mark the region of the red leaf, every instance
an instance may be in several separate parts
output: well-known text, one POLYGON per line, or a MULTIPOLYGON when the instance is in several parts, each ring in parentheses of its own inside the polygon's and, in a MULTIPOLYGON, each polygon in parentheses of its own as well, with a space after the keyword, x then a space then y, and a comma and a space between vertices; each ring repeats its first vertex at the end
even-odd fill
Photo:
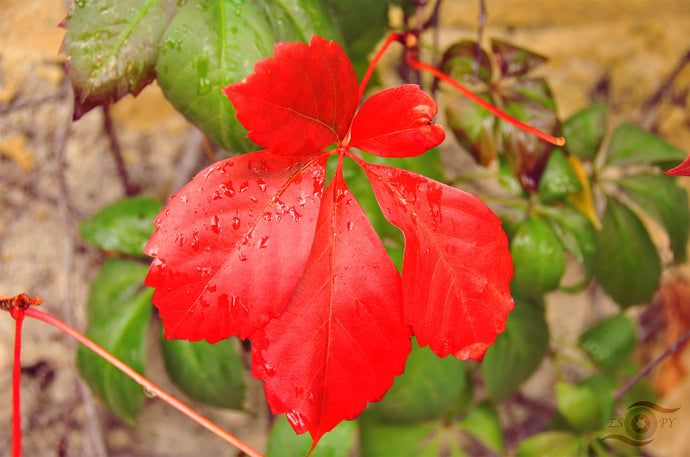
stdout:
POLYGON ((427 345, 441 358, 451 354, 461 359, 481 360, 486 350, 504 329, 508 312, 514 307, 509 291, 509 282, 513 273, 507 238, 501 227, 500 219, 478 198, 461 190, 442 184, 410 171, 360 162, 370 179, 377 199, 386 218, 402 230, 405 236, 405 248, 402 271, 404 323, 411 325, 421 347, 427 345))
POLYGON ((416 85, 409 84, 393 88, 387 89, 372 96, 364 103, 353 121, 350 145, 377 155, 391 157, 405 157, 416 156, 441 143, 445 137, 443 127, 437 124, 432 124, 431 121, 438 111, 436 103, 416 85))
POLYGON ((223 90, 235 107, 239 121, 250 131, 248 138, 277 154, 310 154, 342 140, 345 137, 358 104, 358 82, 352 65, 339 45, 314 35, 309 45, 298 43, 276 43, 274 50, 275 57, 263 59, 255 64, 255 72, 243 81, 227 86, 223 90))
POLYGON ((669 175, 682 176, 690 176, 690 154, 684 161, 677 166, 671 169, 664 172, 669 175))
POLYGON ((205 169, 171 198, 170 202, 155 221, 157 228, 145 248, 145 253, 155 257, 145 282, 156 289, 152 302, 158 307, 164 323, 166 338, 174 338, 215 342, 233 335, 246 339, 283 310, 304 271, 316 224, 319 204, 323 190, 326 154, 316 158, 298 160, 275 155, 265 150, 221 161, 205 169))
POLYGON ((299 434, 309 430, 315 442, 343 419, 353 419, 363 410, 367 402, 379 400, 393 383, 393 377, 402 373, 410 347, 410 329, 402 324, 400 276, 359 204, 346 187, 339 168, 322 201, 315 238, 304 275, 283 314, 269 323, 261 337, 254 341, 252 366, 254 376, 265 381, 265 392, 273 413, 287 412, 287 418, 299 434))

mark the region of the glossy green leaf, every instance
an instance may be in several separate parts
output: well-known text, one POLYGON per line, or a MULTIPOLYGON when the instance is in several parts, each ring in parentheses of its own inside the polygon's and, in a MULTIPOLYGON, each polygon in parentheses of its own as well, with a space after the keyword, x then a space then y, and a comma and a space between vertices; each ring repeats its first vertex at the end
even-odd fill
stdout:
POLYGON ((462 429, 470 433, 484 445, 499 455, 504 454, 503 430, 497 411, 489 402, 486 401, 479 404, 467 414, 467 416, 457 425, 462 429))
POLYGON ((496 401, 503 401, 512 395, 524 381, 529 378, 539 365, 548 348, 549 332, 543 313, 527 302, 516 300, 515 308, 508 316, 505 333, 498 336, 493 346, 488 349, 482 364, 482 372, 490 397, 496 401))
POLYGON ((514 276, 511 282, 511 289, 515 295, 528 298, 539 296, 546 292, 556 289, 565 270, 565 257, 562 245, 554 231, 545 219, 535 215, 531 216, 521 224, 511 242, 510 247, 514 265, 514 276))
POLYGON ((603 426, 607 419, 611 417, 613 411, 615 383, 612 379, 605 376, 596 376, 586 379, 576 384, 571 384, 559 381, 556 386, 556 398, 558 410, 566 419, 571 427, 578 431, 590 431, 597 430, 603 426))
POLYGON ((575 172, 570 165, 565 155, 561 149, 556 148, 551 154, 545 168, 539 183, 539 196, 542 201, 546 203, 552 203, 563 199, 568 195, 582 190, 582 186, 575 172))
POLYGON ((630 165, 655 164, 663 165, 680 162, 687 157, 687 152, 672 145, 661 138, 633 124, 622 124, 614 132, 607 151, 606 165, 615 165, 619 166, 630 165))
POLYGON ((353 421, 343 421, 332 430, 321 438, 314 450, 309 454, 312 444, 312 440, 308 434, 296 435, 292 427, 284 415, 280 415, 276 419, 271 429, 268 440, 266 457, 303 457, 308 455, 312 457, 348 457, 352 455, 357 446, 357 424, 353 421))
POLYGON ((580 346, 589 354, 591 358, 607 372, 611 373, 623 363, 631 353, 635 346, 636 340, 636 334, 635 329, 629 319, 623 315, 616 315, 597 323, 580 336, 579 341, 580 346))
POLYGON ((545 57, 524 48, 521 48, 507 42, 497 39, 491 39, 491 48, 495 60, 503 77, 523 76, 535 68, 549 60, 545 57))
POLYGON ((663 175, 641 174, 622 178, 615 181, 635 204, 665 228, 668 234, 676 262, 681 263, 687 259, 687 244, 690 231, 690 212, 687 192, 676 185, 675 179, 663 175))
POLYGON ((112 251, 135 256, 144 257, 143 250, 154 229, 153 221, 163 206, 157 201, 143 197, 132 197, 116 201, 103 209, 89 219, 82 222, 79 228, 81 234, 87 242, 103 250, 112 251))
POLYGON ((560 206, 543 210, 545 216, 549 221, 556 235, 566 251, 571 253, 583 266, 589 275, 593 274, 593 269, 594 257, 596 249, 595 238, 595 230, 589 219, 584 215, 570 206, 560 206))
POLYGON ((268 22, 277 42, 303 42, 308 43, 313 33, 326 39, 342 42, 342 38, 334 22, 334 18, 327 13, 323 6, 323 2, 316 0, 254 0, 254 2, 264 14, 268 22))
MULTIPOLYGON (((121 275, 112 276, 117 284, 108 285, 106 275, 113 269, 109 266, 101 275, 93 286, 103 286, 114 292, 108 297, 109 303, 99 303, 100 312, 90 313, 99 318, 91 322, 85 335, 127 364, 139 373, 144 374, 146 355, 145 346, 146 336, 150 321, 152 289, 145 289, 141 291, 127 287, 128 293, 114 293, 116 285, 122 283, 121 275)), ((142 387, 119 370, 84 346, 79 346, 77 353, 77 366, 82 376, 92 390, 115 416, 133 426, 136 416, 144 403, 144 392, 142 387)), ((95 303, 95 296, 89 301, 95 303)))
POLYGON ((253 71, 253 64, 260 59, 272 55, 275 39, 272 31, 263 14, 254 3, 237 0, 200 0, 187 3, 181 8, 164 35, 158 62, 158 81, 165 95, 178 110, 194 123, 208 136, 225 149, 239 153, 259 148, 246 138, 247 132, 235 118, 235 111, 227 97, 221 92, 221 88, 240 80, 253 71))
MULTIPOLYGON (((476 162, 484 166, 490 165, 498 152, 494 131, 496 127, 496 117, 483 108, 467 98, 463 97, 455 99, 447 104, 445 112, 447 125, 451 130, 460 145, 472 155, 476 162)), ((482 98, 489 102, 487 95, 482 98)))
POLYGON ((447 410, 450 406, 465 389, 465 385, 468 381, 464 362, 451 357, 439 358, 427 347, 421 348, 415 343, 407 360, 404 373, 396 377, 393 385, 380 402, 371 406, 372 411, 376 412, 384 421, 401 423, 406 422, 420 421, 437 417, 447 410))
POLYGON ((661 270, 660 260, 657 250, 644 226, 640 220, 630 209, 610 197, 607 201, 607 207, 602 220, 602 230, 596 233, 595 277, 609 295, 617 302, 623 306, 628 306, 646 301, 650 299, 658 287, 661 270))
POLYGON ((586 455, 586 445, 582 437, 570 432, 562 431, 549 431, 530 436, 519 445, 517 452, 517 457, 565 457, 582 456, 586 455))
POLYGON ((65 23, 67 31, 62 47, 62 52, 67 55, 67 71, 72 82, 75 101, 74 118, 77 119, 96 106, 108 106, 128 94, 138 94, 144 87, 155 79, 155 66, 161 38, 177 8, 175 0, 95 0, 73 2, 65 23))
POLYGON ((570 153, 583 160, 592 160, 596 155, 606 132, 607 108, 605 104, 601 103, 595 103, 579 111, 566 120, 562 126, 563 134, 566 139, 566 148, 570 153))
POLYGON ((511 86, 510 91, 515 94, 508 98, 512 98, 519 100, 522 98, 535 102, 541 105, 550 111, 556 111, 555 99, 547 82, 541 78, 530 78, 528 79, 520 80, 511 86))
POLYGON ((439 67, 443 73, 447 74, 451 78, 465 85, 474 83, 478 80, 486 84, 491 84, 492 72, 491 59, 485 51, 479 47, 475 41, 469 40, 463 40, 450 46, 444 53, 439 67))
POLYGON ((228 339, 212 344, 205 341, 169 340, 161 338, 161 346, 166 370, 173 382, 192 398, 217 406, 235 409, 241 409, 244 401, 245 387, 245 369, 236 350, 233 339, 228 339))
POLYGON ((87 308, 87 318, 89 323, 96 322, 106 317, 115 310, 119 303, 145 290, 143 283, 149 268, 147 264, 114 258, 108 258, 102 264, 97 277, 91 285, 87 308))
POLYGON ((439 457, 439 441, 437 435, 437 424, 431 423, 407 424, 381 424, 375 420, 375 415, 365 412, 358 420, 360 427, 360 451, 362 456, 373 457, 439 457))

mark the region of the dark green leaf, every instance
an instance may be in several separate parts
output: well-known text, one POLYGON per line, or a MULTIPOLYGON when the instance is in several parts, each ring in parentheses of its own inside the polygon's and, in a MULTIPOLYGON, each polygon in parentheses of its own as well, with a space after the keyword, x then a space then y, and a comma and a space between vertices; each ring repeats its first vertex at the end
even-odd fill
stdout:
POLYGON ((580 336, 579 343, 582 348, 589 354, 591 358, 607 372, 611 373, 619 367, 627 358, 635 347, 636 339, 635 329, 629 319, 622 315, 616 315, 597 323, 580 336))
POLYGON ((153 221, 163 207, 160 203, 154 200, 142 197, 132 197, 117 201, 101 210, 94 216, 81 223, 80 232, 86 241, 101 249, 135 256, 144 257, 143 250, 154 229, 153 221))
POLYGON ((647 231, 641 221, 632 211, 622 204, 610 198, 607 201, 607 207, 602 222, 602 230, 596 233, 595 277, 609 295, 617 302, 623 306, 628 306, 649 300, 658 287, 661 270, 660 259, 656 249, 647 231))
POLYGON ((546 203, 552 203, 563 199, 569 194, 575 193, 582 190, 582 186, 575 172, 570 165, 566 157, 561 149, 556 148, 552 153, 547 163, 539 183, 539 196, 542 201, 546 203))
POLYGON ((458 425, 462 429, 466 430, 479 440, 481 443, 493 451, 498 455, 504 455, 503 429, 496 411, 490 403, 485 401, 479 404, 473 409, 468 414, 458 425))
POLYGON ((488 55, 475 41, 469 40, 463 40, 452 45, 445 51, 439 68, 452 79, 457 81, 464 85, 475 83, 478 80, 488 85, 491 83, 492 72, 491 61, 488 55))
POLYGON ((285 415, 277 417, 271 429, 267 446, 266 457, 303 457, 308 455, 312 457, 350 457, 356 447, 356 423, 352 421, 343 421, 332 430, 321 438, 311 454, 309 454, 312 444, 312 440, 308 434, 296 435, 285 415))
POLYGON ((563 134, 566 139, 566 148, 570 153, 583 160, 592 160, 598 151, 606 131, 607 107, 602 103, 597 103, 587 107, 576 113, 566 120, 562 126, 563 134))
POLYGON ((550 111, 555 111, 556 109, 555 101, 549 85, 544 79, 538 78, 527 79, 521 80, 510 86, 510 91, 514 94, 509 97, 518 100, 522 99, 535 102, 541 105, 550 111))
MULTIPOLYGON (((494 133, 496 122, 495 116, 469 99, 463 97, 448 103, 446 107, 446 120, 449 127, 462 147, 472 154, 476 162, 484 166, 490 165, 498 151, 494 133)), ((484 96, 482 98, 488 101, 488 97, 484 96)))
POLYGON ((533 214, 521 224, 510 244, 510 248, 514 265, 514 276, 510 286, 513 293, 523 297, 535 297, 557 288, 565 269, 565 257, 562 245, 551 226, 542 218, 533 214))
POLYGON ((449 408, 449 407, 465 389, 467 379, 465 366, 463 362, 451 357, 441 358, 432 353, 428 347, 421 348, 415 343, 405 365, 405 372, 396 378, 393 385, 380 402, 371 406, 372 411, 376 412, 385 422, 405 422, 420 421, 437 417, 449 408))
POLYGON ((145 289, 143 285, 149 266, 145 264, 114 258, 108 258, 103 263, 95 280, 91 285, 87 308, 87 317, 89 323, 97 322, 114 312, 121 302, 129 299, 145 289))
POLYGON ((562 245, 565 249, 576 257, 578 261, 582 264, 589 275, 592 275, 595 250, 595 230, 588 218, 578 211, 569 206, 562 206, 553 208, 543 209, 543 212, 550 223, 562 245))
MULTIPOLYGON (((130 293, 112 294, 108 303, 99 303, 100 312, 91 313, 99 318, 91 322, 85 335, 127 364, 140 374, 144 374, 146 354, 145 347, 146 336, 150 321, 152 289, 146 289, 140 292, 133 289, 130 293)), ((84 346, 79 346, 77 353, 77 366, 82 376, 89 386, 115 416, 132 425, 143 404, 144 392, 141 386, 84 346)), ((117 284, 122 284, 121 275, 114 276, 115 285, 107 285, 107 269, 94 284, 114 291, 117 284)))
POLYGON ((521 383, 528 379, 539 365, 548 348, 549 332, 543 314, 530 304, 516 299, 515 308, 508 316, 505 333, 499 334, 493 346, 488 349, 482 364, 482 371, 490 397, 497 401, 503 401, 513 394, 519 387, 521 383))
POLYGON ((586 446, 582 438, 574 433, 562 431, 549 431, 530 436, 520 444, 517 453, 517 457, 566 457, 581 456, 585 455, 586 446))
POLYGON ((592 431, 597 430, 603 426, 607 419, 611 417, 614 403, 614 396, 615 382, 610 378, 602 376, 597 376, 583 380, 577 384, 570 384, 560 381, 556 386, 556 394, 558 411, 564 416, 572 428, 579 431, 592 431))
POLYGON ((245 387, 245 369, 237 353, 233 340, 229 339, 223 340, 213 344, 203 341, 192 342, 184 340, 167 340, 162 337, 161 342, 162 352, 167 372, 176 385, 192 398, 217 406, 241 410, 244 399, 245 387))
POLYGON ((158 61, 158 81, 165 95, 178 110, 198 126, 208 136, 225 149, 235 152, 247 152, 258 147, 246 138, 247 132, 236 119, 234 108, 228 99, 219 89, 240 80, 253 71, 253 64, 260 59, 272 55, 275 38, 263 14, 254 3, 231 0, 199 0, 186 3, 180 10, 165 33, 158 61))
POLYGON ((677 186, 674 179, 664 175, 641 174, 622 178, 616 182, 634 203, 665 228, 669 235, 671 247, 673 251, 676 262, 681 263, 685 261, 687 256, 687 244, 690 228, 690 211, 688 203, 688 196, 686 191, 677 186))
POLYGON ((312 33, 326 39, 342 42, 342 38, 339 34, 331 16, 324 9, 321 1, 313 0, 254 0, 255 4, 262 10, 273 32, 277 42, 303 42, 308 43, 311 39, 312 33))
POLYGON ((96 106, 108 106, 128 94, 137 94, 155 78, 155 66, 161 38, 177 8, 174 0, 97 0, 95 1, 74 1, 65 22, 67 31, 61 51, 67 55, 67 72, 71 78, 75 99, 74 118, 77 119, 96 106))
POLYGON ((630 124, 622 124, 616 129, 608 146, 606 165, 615 165, 619 166, 628 165, 653 164, 663 165, 673 162, 680 162, 686 158, 686 152, 670 144, 661 138, 637 126, 630 124))
POLYGON ((507 42, 497 39, 491 39, 491 47, 494 58, 503 77, 523 76, 549 59, 545 57, 523 48, 517 47, 507 42))

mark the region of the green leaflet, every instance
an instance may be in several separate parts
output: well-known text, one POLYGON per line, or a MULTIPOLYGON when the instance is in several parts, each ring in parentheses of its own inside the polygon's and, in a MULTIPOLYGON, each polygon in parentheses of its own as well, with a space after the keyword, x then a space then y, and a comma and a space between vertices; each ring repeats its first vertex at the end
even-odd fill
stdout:
POLYGON ((116 2, 110 0, 74 1, 65 22, 67 32, 61 51, 67 55, 67 66, 74 90, 75 100, 74 118, 77 119, 94 107, 113 103, 129 93, 137 94, 155 78, 155 66, 159 50, 159 42, 177 7, 174 0, 125 0, 116 2))
POLYGON ((523 301, 516 300, 515 308, 508 316, 505 333, 499 334, 493 346, 488 349, 482 364, 482 372, 490 397, 496 401, 502 401, 508 398, 519 388, 521 383, 528 379, 537 368, 548 349, 549 333, 542 311, 537 310, 535 306, 523 301))
POLYGON ((577 431, 594 431, 600 429, 612 415, 615 401, 613 396, 616 384, 613 379, 603 375, 598 375, 583 380, 576 384, 570 384, 560 381, 556 386, 556 395, 558 411, 564 416, 570 426, 577 431))
POLYGON ((231 338, 212 344, 205 341, 168 340, 161 338, 161 344, 166 370, 175 384, 191 397, 197 400, 217 406, 235 409, 241 409, 244 401, 245 387, 245 370, 231 338))
POLYGON ((634 327, 628 318, 623 315, 617 315, 597 323, 580 336, 579 341, 579 345, 589 354, 591 358, 607 372, 611 373, 623 363, 631 353, 635 346, 636 340, 636 335, 634 327))
POLYGON ((605 290, 613 299, 624 307, 643 302, 650 299, 658 286, 661 270, 660 259, 655 246, 640 219, 628 208, 612 198, 608 198, 606 211, 602 220, 602 230, 596 232, 596 250, 594 266, 595 277, 605 290))
POLYGON ((576 113, 566 120, 562 126, 563 134, 566 139, 566 149, 575 156, 583 160, 592 160, 596 155, 606 132, 607 107, 604 104, 598 103, 589 106, 576 113))
MULTIPOLYGON (((145 270, 138 278, 134 273, 139 265, 132 262, 119 260, 106 261, 91 290, 90 305, 98 308, 89 311, 90 320, 86 336, 120 359, 139 373, 143 374, 145 365, 145 340, 150 321, 152 289, 142 289, 145 270), (125 270, 129 268, 133 269, 130 276, 125 270)), ((92 390, 104 403, 114 415, 130 425, 134 424, 135 418, 143 405, 144 392, 142 387, 119 370, 84 346, 79 346, 77 353, 77 366, 82 376, 92 390)))
POLYGON ((555 148, 552 152, 547 162, 543 173, 540 180, 538 189, 540 199, 546 203, 552 203, 564 199, 567 195, 578 192, 582 190, 582 186, 575 172, 561 149, 555 148))
POLYGON ((615 130, 608 147, 606 162, 606 166, 615 165, 619 166, 649 164, 663 165, 669 163, 675 164, 684 160, 687 156, 686 152, 668 143, 663 139, 632 124, 622 124, 615 130))
POLYGON ((143 197, 132 197, 117 201, 101 210, 95 215, 80 224, 80 232, 86 241, 103 250, 112 251, 139 257, 146 257, 143 253, 144 248, 154 230, 153 220, 161 210, 162 206, 158 201, 143 197))

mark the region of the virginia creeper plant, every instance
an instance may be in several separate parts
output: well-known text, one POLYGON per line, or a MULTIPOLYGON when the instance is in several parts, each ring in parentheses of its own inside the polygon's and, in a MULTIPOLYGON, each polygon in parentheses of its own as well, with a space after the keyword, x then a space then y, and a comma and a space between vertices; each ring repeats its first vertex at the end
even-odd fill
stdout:
MULTIPOLYGON (((172 196, 167 206, 141 195, 116 202, 80 225, 82 236, 94 246, 126 258, 107 258, 92 288, 87 310, 89 337, 134 367, 134 383, 82 346, 76 364, 93 390, 115 416, 132 425, 142 406, 146 342, 153 301, 163 321, 162 352, 170 378, 190 397, 215 405, 242 410, 245 390, 244 368, 233 337, 251 341, 251 373, 262 381, 271 411, 285 416, 273 424, 266 455, 346 455, 357 447, 363 455, 503 455, 509 447, 522 456, 543 456, 556 449, 576 452, 636 454, 603 439, 618 398, 628 403, 654 397, 643 382, 613 398, 615 388, 633 375, 636 326, 624 309, 648 302, 658 288, 662 269, 685 261, 689 221, 687 193, 660 172, 687 154, 630 123, 607 130, 607 107, 596 103, 561 122, 548 82, 531 74, 547 58, 504 41, 492 40, 487 51, 471 39, 457 42, 438 55, 438 68, 419 59, 419 22, 411 2, 398 1, 413 28, 391 35, 368 67, 365 58, 385 33, 387 3, 353 0, 179 2, 140 0, 116 2, 76 2, 64 23, 67 33, 63 47, 75 94, 75 119, 157 81, 170 102, 217 144, 236 155, 209 165, 172 196), (548 293, 555 290, 579 291, 596 283, 620 305, 621 312, 591 326, 573 345, 588 374, 575 379, 565 374, 564 362, 544 319, 548 293), (443 117, 455 141, 474 158, 478 167, 450 181, 435 147, 444 140, 444 129, 435 122, 437 103, 417 85, 407 84, 364 96, 382 52, 395 41, 403 43, 406 66, 435 76, 428 90, 445 99, 443 117), (511 441, 497 410, 518 408, 523 399, 518 390, 547 356, 557 371, 553 401, 540 433, 511 441), (663 260, 639 215, 644 214, 667 232, 671 257, 663 260), (500 190, 485 196, 498 216, 477 197, 455 186, 490 179, 500 190), (568 263, 580 263, 580 281, 566 285, 562 281, 568 263), (136 260, 144 252, 154 258, 149 268, 136 260)), ((21 315, 8 299, 3 303, 21 326, 21 315)), ((227 440, 251 455, 259 454, 232 437, 227 440)), ((687 174, 687 160, 669 174, 687 174)))

